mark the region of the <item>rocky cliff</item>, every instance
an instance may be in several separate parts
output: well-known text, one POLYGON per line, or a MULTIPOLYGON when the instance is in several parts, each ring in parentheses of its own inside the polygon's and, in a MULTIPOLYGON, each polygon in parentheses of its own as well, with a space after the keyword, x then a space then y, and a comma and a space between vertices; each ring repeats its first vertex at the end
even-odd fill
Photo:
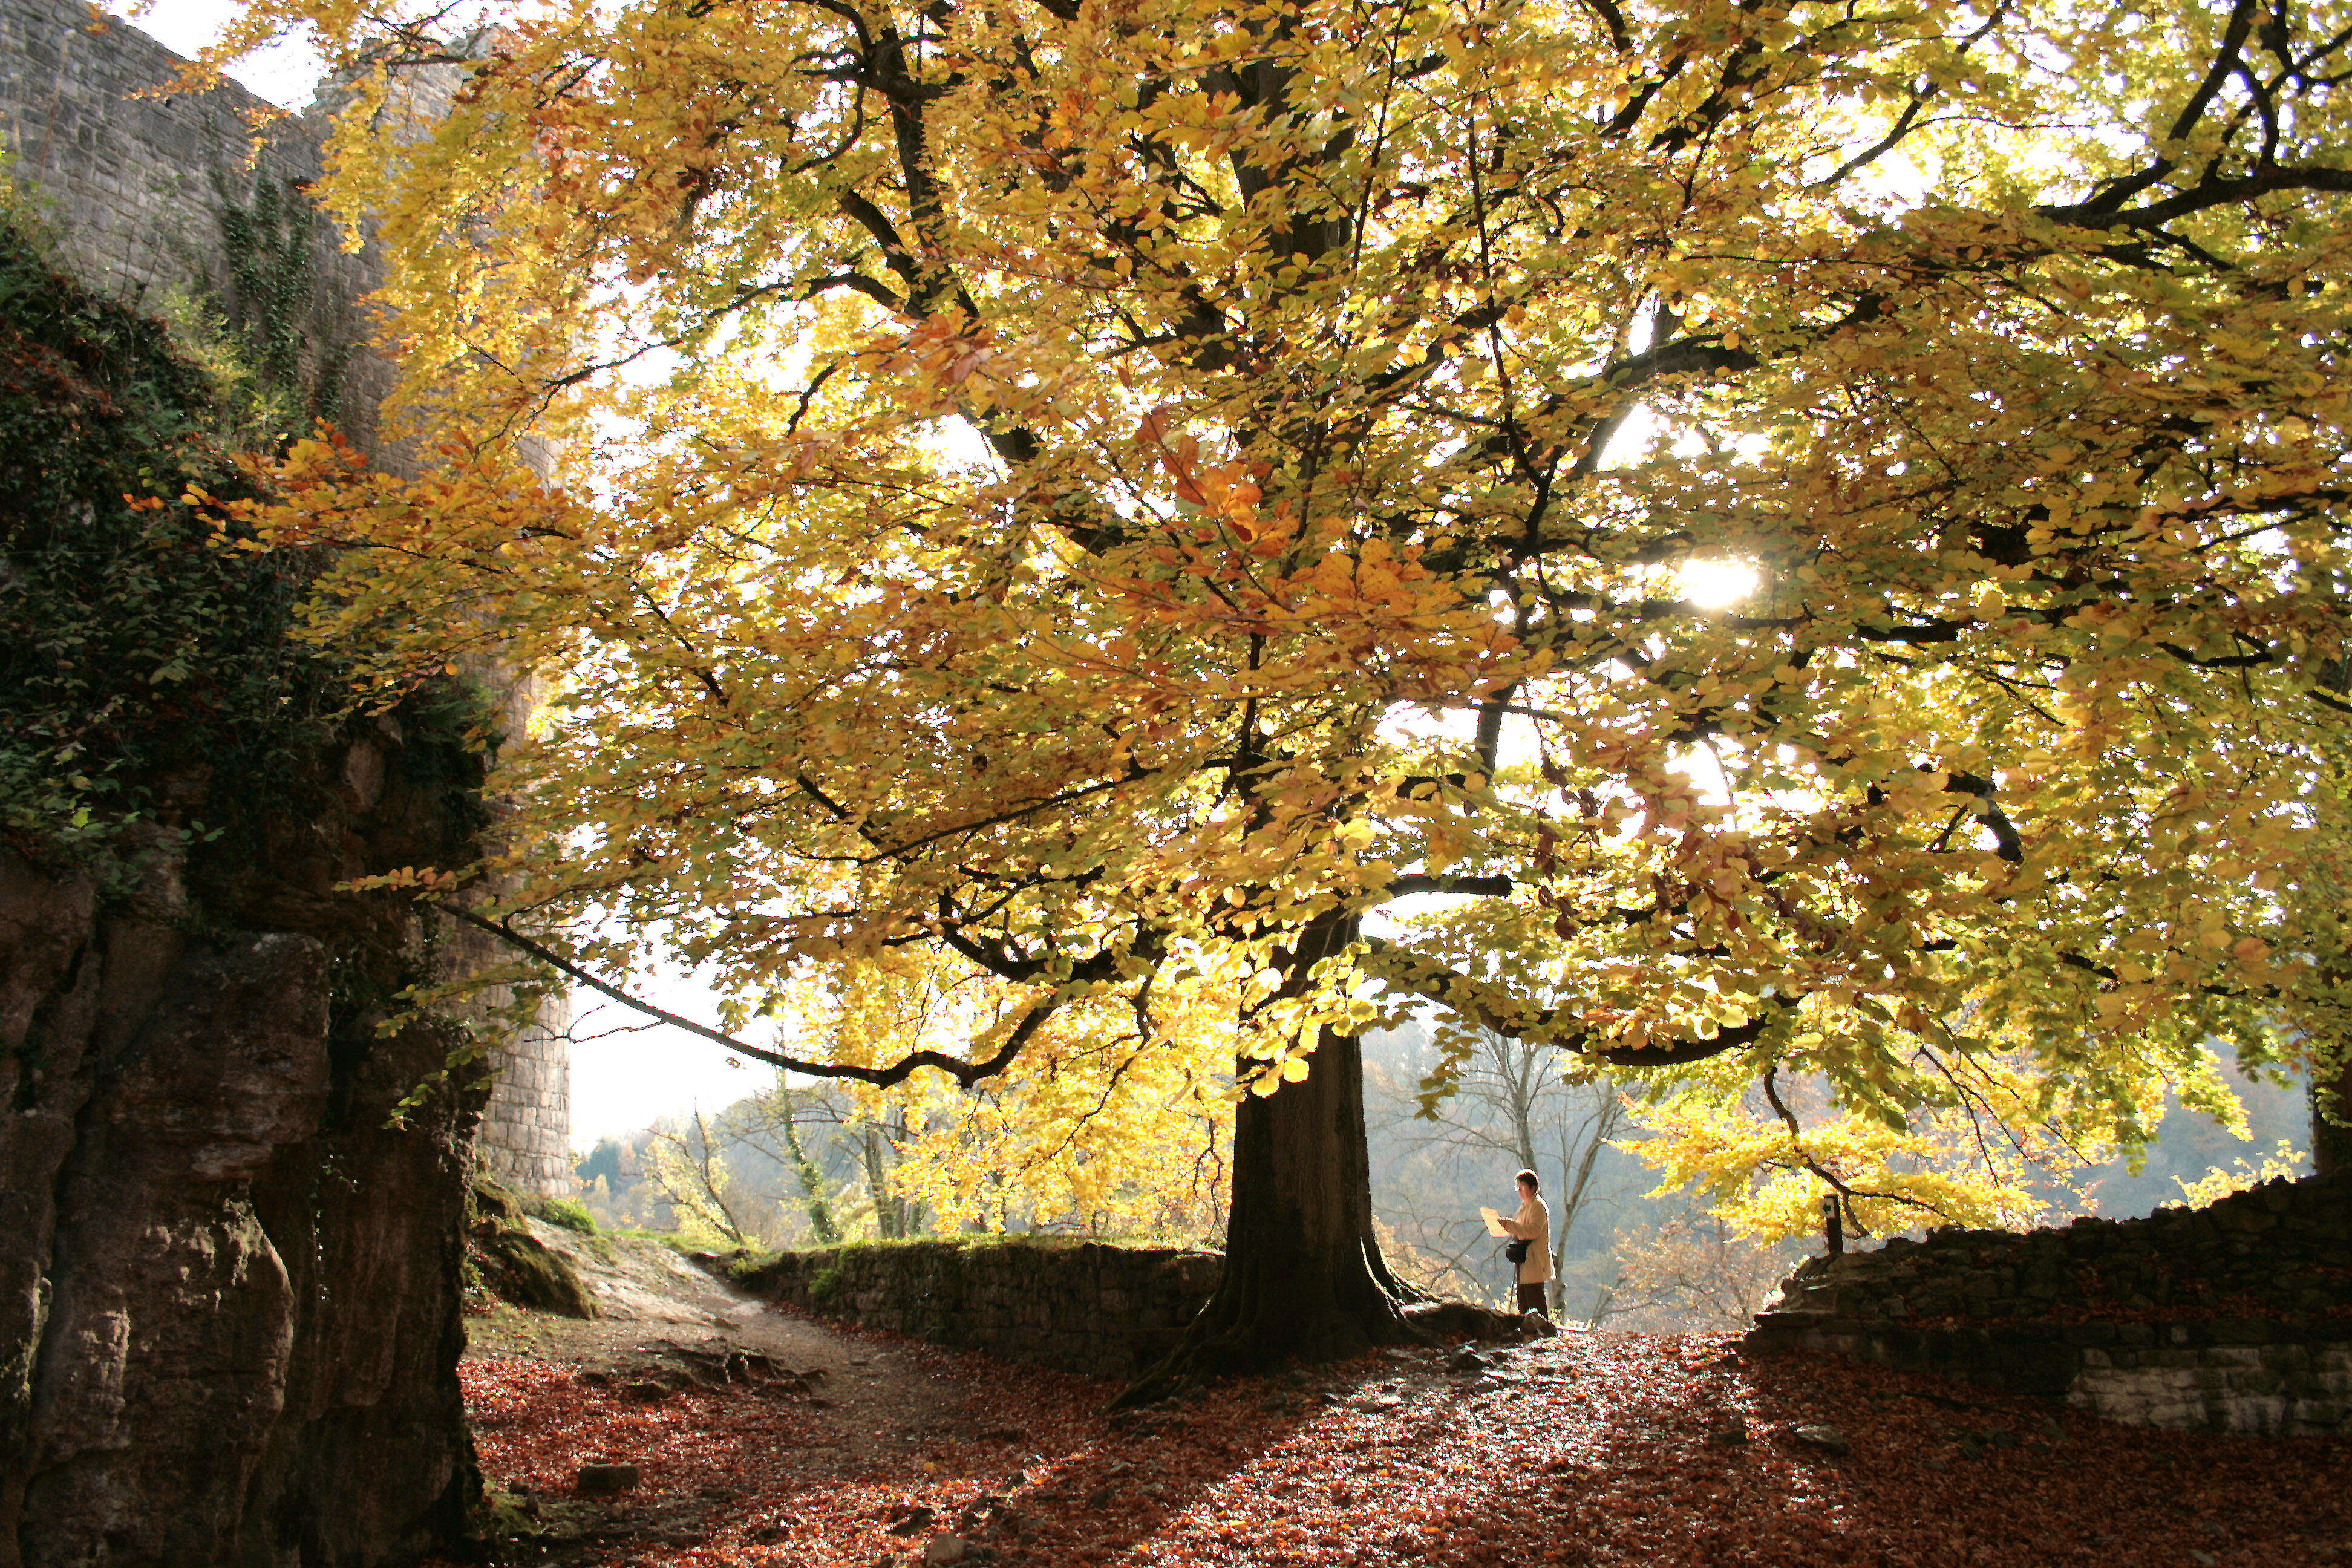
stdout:
POLYGON ((419 957, 401 908, 327 893, 336 880, 410 859, 415 840, 451 830, 446 755, 421 760, 387 734, 350 741, 332 812, 282 823, 281 858, 225 868, 160 849, 128 890, 0 848, 0 1565, 372 1565, 456 1540, 476 1482, 454 1369, 464 1342, 457 1310, 469 1131, 481 1098, 442 1087, 394 1125, 394 1109, 443 1063, 449 1040, 424 1026, 380 1038, 378 1002, 419 957))
POLYGON ((380 1032, 395 994, 449 962, 397 897, 338 893, 339 884, 394 867, 467 858, 482 827, 482 758, 465 742, 484 702, 453 683, 425 688, 381 716, 354 708, 348 679, 287 636, 302 562, 227 549, 180 493, 189 483, 233 493, 235 408, 159 324, 54 272, 35 237, 0 221, 0 1568, 368 1568, 455 1541, 475 1483, 455 1367, 470 1131, 483 1092, 439 1077, 457 1034, 442 1025, 380 1032))

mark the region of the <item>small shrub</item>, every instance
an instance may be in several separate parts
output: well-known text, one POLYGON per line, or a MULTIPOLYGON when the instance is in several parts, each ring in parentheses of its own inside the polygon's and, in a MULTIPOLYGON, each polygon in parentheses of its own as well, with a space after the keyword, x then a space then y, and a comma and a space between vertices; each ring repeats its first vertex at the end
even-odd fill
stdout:
POLYGON ((753 1280, 782 1255, 777 1251, 743 1250, 728 1260, 726 1271, 730 1279, 740 1284, 753 1280))
POLYGON ((821 1268, 812 1277, 808 1289, 808 1300, 812 1307, 822 1308, 827 1306, 841 1289, 844 1271, 843 1265, 836 1260, 821 1268))

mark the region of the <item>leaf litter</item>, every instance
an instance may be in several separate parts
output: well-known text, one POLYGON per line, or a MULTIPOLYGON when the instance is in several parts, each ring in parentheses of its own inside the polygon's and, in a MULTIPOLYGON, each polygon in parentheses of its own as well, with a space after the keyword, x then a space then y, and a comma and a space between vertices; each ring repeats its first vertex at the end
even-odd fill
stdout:
POLYGON ((1143 1412, 1105 1414, 1116 1386, 855 1330, 843 1337, 889 1342, 901 1375, 924 1381, 934 1417, 887 1451, 845 1447, 836 1416, 794 1384, 694 1386, 649 1403, 592 1371, 523 1356, 471 1357, 460 1367, 486 1477, 523 1501, 492 1561, 700 1568, 877 1568, 943 1561, 1057 1568, 1209 1564, 1597 1564, 2023 1568, 2044 1564, 2352 1564, 2352 1436, 2281 1438, 2126 1428, 2063 1407, 1832 1358, 1742 1355, 1736 1336, 1570 1333, 1451 1372, 1445 1352, 1390 1352, 1353 1363, 1235 1382, 1143 1412), (585 1501, 573 1481, 587 1463, 635 1464, 640 1484, 621 1500, 585 1501))

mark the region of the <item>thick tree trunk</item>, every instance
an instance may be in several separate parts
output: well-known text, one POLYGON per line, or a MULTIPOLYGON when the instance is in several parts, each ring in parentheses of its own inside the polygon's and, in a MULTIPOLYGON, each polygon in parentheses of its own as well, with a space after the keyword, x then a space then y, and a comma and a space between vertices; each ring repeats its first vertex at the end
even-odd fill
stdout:
POLYGON ((1373 1235, 1359 1042, 1326 1029, 1311 1058, 1308 1076, 1267 1096, 1249 1096, 1237 1110, 1232 1203, 1223 1277, 1177 1350, 1120 1398, 1122 1404, 1146 1403, 1187 1384, 1265 1370, 1292 1359, 1328 1362, 1419 1338, 1402 1313, 1420 1294, 1390 1275, 1373 1235))
POLYGON ((2315 1172, 2320 1174, 2352 1167, 2352 1127, 2343 1123, 2352 1121, 2352 1048, 2330 1061, 2324 1055, 2315 1059, 2311 1090, 2311 1132, 2315 1172))
MULTIPOLYGON (((1234 1134, 1233 1186, 1223 1277, 1177 1350, 1120 1397, 1120 1404, 1146 1403, 1187 1384, 1268 1369, 1292 1359, 1328 1362, 1424 1337, 1407 1322, 1402 1309, 1423 1295, 1390 1274, 1374 1236, 1360 1041, 1326 1027, 1309 1060, 1307 1076, 1266 1096, 1249 1095, 1238 1108, 1234 1134)), ((1354 938, 1354 922, 1309 929, 1291 962, 1299 971, 1354 938)))
MULTIPOLYGON (((1146 1404, 1202 1382, 1269 1370, 1293 1359, 1311 1363, 1344 1360, 1383 1345, 1432 1342, 1439 1335, 1492 1340, 1525 1338, 1532 1331, 1517 1314, 1461 1302, 1436 1301, 1389 1271, 1374 1234, 1359 1040, 1325 1027, 1309 1059, 1307 1076, 1268 1095, 1245 1097, 1235 1116, 1232 1196, 1223 1275, 1177 1348, 1114 1401, 1121 1406, 1146 1404)), ((1311 965, 1356 940, 1357 922, 1349 918, 1307 928, 1285 966, 1300 984, 1311 965)))

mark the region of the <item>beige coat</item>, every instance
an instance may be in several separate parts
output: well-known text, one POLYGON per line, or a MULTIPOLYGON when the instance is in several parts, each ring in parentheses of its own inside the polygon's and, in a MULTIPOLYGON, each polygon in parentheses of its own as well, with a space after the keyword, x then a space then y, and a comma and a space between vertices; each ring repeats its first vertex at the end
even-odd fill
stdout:
POLYGON ((1548 1207, 1539 1195, 1528 1197, 1513 1215, 1500 1222, 1513 1237, 1532 1241, 1527 1258, 1517 1265, 1517 1281, 1521 1284, 1546 1283, 1551 1279, 1554 1266, 1549 1242, 1549 1220, 1548 1207))

